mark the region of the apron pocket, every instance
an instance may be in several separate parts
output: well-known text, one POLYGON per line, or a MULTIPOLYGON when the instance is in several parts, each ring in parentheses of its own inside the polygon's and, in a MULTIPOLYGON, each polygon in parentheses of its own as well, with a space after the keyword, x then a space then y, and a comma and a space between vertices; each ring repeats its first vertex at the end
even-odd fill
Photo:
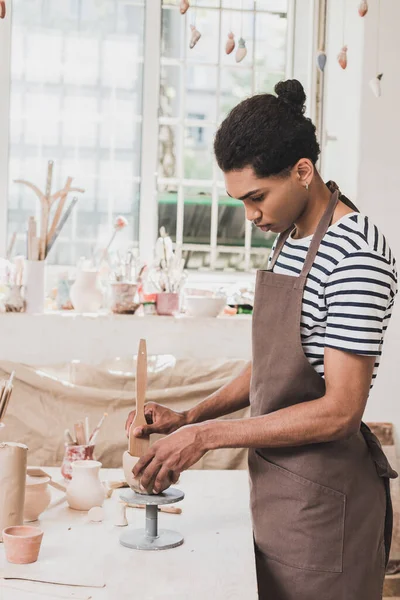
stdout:
POLYGON ((290 566, 302 569, 338 573, 342 572, 346 496, 342 493, 304 478, 270 462, 261 455, 259 451, 255 451, 254 460, 250 462, 252 483, 252 504, 255 541, 258 547, 266 556, 290 566))

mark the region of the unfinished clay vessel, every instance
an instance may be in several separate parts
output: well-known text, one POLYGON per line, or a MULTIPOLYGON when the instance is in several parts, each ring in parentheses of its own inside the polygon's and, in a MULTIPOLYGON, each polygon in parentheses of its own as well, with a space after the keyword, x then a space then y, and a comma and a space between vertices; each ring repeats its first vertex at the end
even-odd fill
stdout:
POLYGON ((147 490, 143 489, 140 485, 140 481, 133 476, 132 470, 138 461, 139 457, 132 456, 127 450, 123 456, 123 467, 125 478, 128 484, 133 491, 137 493, 142 494, 152 495, 154 494, 153 490, 154 480, 150 482, 147 490))
POLYGON ((102 506, 105 498, 105 490, 99 478, 99 472, 102 465, 101 462, 89 460, 76 461, 72 465, 72 480, 67 489, 67 501, 70 507, 75 510, 87 511, 96 506, 102 506))
POLYGON ((15 526, 6 528, 3 532, 3 538, 6 557, 8 562, 16 564, 29 564, 37 561, 43 536, 43 531, 37 527, 29 526, 15 526))
POLYGON ((26 481, 24 511, 24 521, 29 522, 36 521, 49 505, 51 500, 51 492, 48 485, 50 478, 48 477, 32 477, 27 474, 26 481))

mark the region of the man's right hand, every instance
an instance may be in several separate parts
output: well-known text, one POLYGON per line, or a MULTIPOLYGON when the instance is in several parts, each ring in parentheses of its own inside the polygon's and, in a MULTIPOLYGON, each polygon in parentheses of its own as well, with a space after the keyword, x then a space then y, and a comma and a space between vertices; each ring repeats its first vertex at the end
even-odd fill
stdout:
MULTIPOLYGON (((175 411, 157 403, 150 402, 145 405, 145 414, 147 425, 135 428, 134 433, 135 437, 141 437, 148 436, 153 433, 166 434, 170 434, 186 424, 186 417, 185 413, 175 411)), ((129 413, 125 426, 127 436, 129 436, 129 431, 136 414, 135 409, 129 413)))

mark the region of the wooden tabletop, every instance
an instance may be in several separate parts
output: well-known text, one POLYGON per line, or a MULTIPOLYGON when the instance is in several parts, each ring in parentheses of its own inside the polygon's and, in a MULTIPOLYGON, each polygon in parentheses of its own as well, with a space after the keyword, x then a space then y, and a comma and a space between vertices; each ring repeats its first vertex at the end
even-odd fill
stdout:
MULTIPOLYGON (((38 562, 32 565, 11 565, 5 561, 4 548, 0 544, 0 577, 37 575, 52 573, 68 579, 69 583, 89 583, 102 587, 64 586, 11 579, 0 581, 0 599, 5 600, 40 600, 64 598, 103 600, 130 600, 135 597, 145 600, 204 600, 210 598, 214 600, 256 600, 257 596, 252 534, 249 506, 248 475, 246 471, 188 471, 183 474, 177 487, 185 492, 185 499, 178 504, 182 509, 182 515, 159 513, 159 526, 178 531, 184 536, 184 544, 176 549, 153 552, 131 550, 120 545, 119 536, 128 529, 113 526, 113 517, 121 490, 114 491, 112 498, 105 501, 105 520, 101 523, 90 523, 86 514, 69 509, 61 493, 54 489, 52 504, 37 523, 45 532, 38 562)), ((144 528, 145 511, 140 509, 127 509, 129 527, 144 528)), ((114 480, 122 478, 122 472, 113 468, 101 471, 101 480, 114 480)), ((56 481, 60 479, 59 469, 47 468, 56 481)))

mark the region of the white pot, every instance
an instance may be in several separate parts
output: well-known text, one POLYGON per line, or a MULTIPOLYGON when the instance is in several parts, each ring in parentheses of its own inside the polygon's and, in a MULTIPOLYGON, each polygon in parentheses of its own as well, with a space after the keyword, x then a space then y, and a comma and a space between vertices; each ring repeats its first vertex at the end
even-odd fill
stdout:
POLYGON ((72 462, 72 480, 67 488, 67 501, 70 507, 75 510, 87 511, 96 506, 102 506, 105 498, 105 490, 99 478, 99 471, 102 465, 99 461, 84 460, 72 462))
POLYGON ((44 512, 49 505, 51 500, 51 492, 48 486, 50 479, 49 477, 32 477, 28 475, 26 481, 24 511, 24 521, 29 522, 36 521, 40 515, 44 512))
POLYGON ((70 294, 71 301, 76 311, 79 312, 93 313, 97 312, 101 307, 103 299, 103 293, 98 278, 98 271, 80 270, 74 283, 71 287, 70 294))
POLYGON ((194 317, 217 317, 223 310, 226 304, 226 297, 213 297, 215 298, 200 296, 186 296, 185 302, 187 314, 194 317))
POLYGON ((39 313, 43 313, 45 301, 45 261, 31 261, 27 260, 25 263, 24 276, 26 310, 26 312, 32 314, 39 313))

